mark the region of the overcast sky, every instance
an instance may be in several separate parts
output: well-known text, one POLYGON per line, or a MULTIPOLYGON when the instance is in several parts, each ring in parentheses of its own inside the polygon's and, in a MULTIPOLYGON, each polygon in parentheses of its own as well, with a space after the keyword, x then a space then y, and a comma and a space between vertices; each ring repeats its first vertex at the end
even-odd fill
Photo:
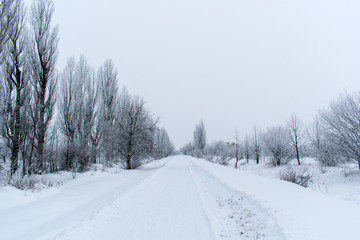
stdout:
POLYGON ((326 107, 330 100, 345 90, 360 90, 360 1, 356 0, 176 0, 105 0, 99 1, 77 0, 55 0, 54 24, 59 24, 59 52, 58 67, 61 71, 69 57, 84 54, 88 60, 96 69, 108 58, 112 59, 118 71, 119 85, 127 87, 131 93, 143 96, 152 112, 160 117, 160 125, 165 127, 178 148, 191 140, 195 124, 203 119, 207 130, 208 140, 232 140, 236 128, 241 136, 250 133, 255 125, 265 130, 269 126, 284 123, 294 113, 305 122, 310 121, 316 114, 319 109, 326 107))

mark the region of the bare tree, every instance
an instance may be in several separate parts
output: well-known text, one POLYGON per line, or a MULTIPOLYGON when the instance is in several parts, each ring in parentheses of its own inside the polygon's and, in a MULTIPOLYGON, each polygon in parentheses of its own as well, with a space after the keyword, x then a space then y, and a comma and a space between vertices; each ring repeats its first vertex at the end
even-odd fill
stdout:
POLYGON ((34 95, 33 106, 33 126, 36 128, 35 139, 37 158, 36 166, 34 166, 34 170, 40 173, 46 170, 45 165, 44 151, 46 132, 53 115, 55 100, 55 95, 57 80, 56 70, 55 66, 58 52, 57 48, 58 44, 58 27, 52 27, 51 23, 54 10, 54 3, 50 0, 35 0, 32 6, 30 22, 32 35, 32 48, 30 56, 32 75, 32 82, 34 95))
POLYGON ((161 129, 156 130, 155 135, 155 157, 160 158, 164 158, 169 156, 173 153, 175 149, 173 144, 171 141, 165 128, 161 128, 161 129))
POLYGON ((206 131, 205 126, 203 120, 201 120, 195 127, 194 134, 193 132, 194 143, 197 148, 202 152, 200 153, 204 153, 204 152, 206 145, 207 141, 206 136, 206 131))
POLYGON ((256 162, 258 164, 259 164, 261 153, 262 150, 259 135, 260 135, 259 132, 255 126, 254 129, 251 145, 252 144, 251 150, 255 156, 256 162))
POLYGON ((330 106, 328 110, 321 113, 321 122, 326 135, 326 138, 333 143, 333 145, 337 146, 345 158, 353 160, 357 162, 360 170, 360 101, 360 92, 352 92, 350 93, 346 93, 342 95, 337 99, 331 102, 330 106))
POLYGON ((307 138, 311 144, 310 145, 312 154, 317 158, 322 165, 327 166, 335 166, 341 162, 343 158, 341 155, 341 151, 337 145, 333 143, 327 135, 323 124, 321 119, 317 115, 313 122, 309 126, 307 130, 307 138))
POLYGON ((50 172, 54 172, 58 171, 59 167, 59 160, 61 159, 59 150, 61 149, 59 145, 60 145, 58 130, 58 126, 54 124, 49 128, 49 134, 47 134, 46 142, 50 143, 45 145, 46 149, 45 153, 46 155, 46 159, 48 159, 48 167, 50 172))
POLYGON ((240 160, 241 152, 241 144, 239 135, 237 129, 235 132, 235 150, 234 148, 235 152, 235 167, 237 170, 238 166, 238 161, 240 160))
POLYGON ((289 130, 281 126, 276 126, 268 129, 266 133, 263 136, 263 140, 265 147, 267 153, 271 156, 274 166, 280 165, 286 162, 290 157, 290 144, 291 144, 288 140, 289 130))
POLYGON ((97 111, 96 107, 98 96, 98 87, 94 71, 91 68, 88 64, 84 56, 81 56, 77 66, 76 74, 82 86, 81 90, 82 92, 82 107, 80 113, 80 121, 78 125, 79 137, 78 139, 79 143, 81 156, 80 159, 80 172, 86 169, 90 163, 91 159, 97 156, 92 154, 96 148, 93 144, 93 137, 92 133, 94 133, 96 129, 96 123, 97 111))
MULTIPOLYGON (((1 55, 4 47, 10 37, 9 30, 10 32, 10 28, 13 28, 13 24, 17 25, 17 23, 15 23, 19 10, 21 3, 21 1, 13 0, 2 0, 0 4, 0 57, 1 55)), ((0 59, 0 63, 1 65, 3 59, 1 57, 0 59)))
POLYGON ((250 148, 249 137, 247 136, 245 136, 244 143, 243 142, 244 150, 244 156, 247 161, 248 164, 250 157, 250 148))
POLYGON ((192 155, 193 152, 195 148, 193 143, 192 142, 188 142, 190 143, 185 144, 180 150, 181 153, 185 155, 192 155))
POLYGON ((61 94, 62 92, 61 100, 59 105, 61 120, 61 128, 66 140, 65 164, 65 168, 82 171, 87 168, 90 162, 91 151, 89 146, 91 145, 91 132, 95 123, 95 108, 97 93, 92 70, 88 65, 85 58, 82 56, 77 64, 73 58, 69 59, 66 67, 62 75, 61 94))
POLYGON ((320 149, 321 147, 323 135, 323 131, 321 126, 319 116, 316 116, 310 125, 308 126, 307 131, 307 138, 311 143, 314 149, 313 151, 316 151, 320 149))
POLYGON ((102 133, 101 145, 105 158, 105 163, 115 162, 116 155, 115 136, 115 125, 116 109, 118 106, 118 93, 117 72, 114 68, 113 64, 111 60, 106 60, 102 67, 98 71, 99 95, 100 121, 102 133))
POLYGON ((17 1, 14 3, 16 6, 12 23, 8 28, 9 39, 5 50, 3 71, 5 76, 4 89, 4 96, 6 96, 6 103, 7 101, 2 127, 2 136, 6 138, 11 152, 10 163, 11 161, 11 168, 10 175, 14 174, 18 168, 18 159, 20 146, 25 138, 23 125, 25 116, 24 104, 29 95, 28 90, 29 75, 26 51, 26 44, 27 42, 25 30, 25 8, 21 1, 17 1))
POLYGON ((97 102, 95 105, 94 117, 94 121, 93 125, 91 129, 90 135, 91 151, 91 162, 95 164, 100 162, 99 161, 100 157, 99 158, 100 152, 101 143, 102 135, 102 131, 101 118, 99 115, 99 105, 97 102))
POLYGON ((291 143, 295 150, 296 157, 299 165, 301 164, 300 159, 300 152, 304 145, 304 141, 303 134, 304 132, 302 122, 298 119, 296 115, 293 115, 288 125, 289 125, 289 130, 291 143))
POLYGON ((138 97, 131 97, 124 89, 121 98, 116 129, 117 129, 117 134, 116 138, 118 147, 117 148, 121 158, 125 161, 127 169, 132 169, 137 167, 140 165, 143 158, 150 157, 154 148, 154 138, 156 129, 157 121, 154 120, 149 110, 145 106, 144 101, 138 97))
POLYGON ((70 169, 72 168, 75 151, 74 146, 75 135, 78 113, 79 109, 78 108, 79 104, 76 100, 76 96, 79 92, 76 85, 75 72, 75 62, 74 58, 68 59, 67 65, 62 74, 61 78, 62 82, 61 89, 61 100, 59 103, 59 108, 61 119, 61 130, 65 137, 66 141, 65 167, 65 169, 70 169))
POLYGON ((32 161, 35 149, 35 145, 34 143, 35 139, 34 137, 36 133, 33 125, 34 121, 32 111, 31 85, 26 88, 26 95, 28 96, 23 103, 23 106, 21 114, 23 116, 21 120, 21 131, 22 129, 21 136, 22 144, 20 144, 20 149, 19 149, 22 160, 22 175, 31 174, 33 169, 32 168, 32 161))

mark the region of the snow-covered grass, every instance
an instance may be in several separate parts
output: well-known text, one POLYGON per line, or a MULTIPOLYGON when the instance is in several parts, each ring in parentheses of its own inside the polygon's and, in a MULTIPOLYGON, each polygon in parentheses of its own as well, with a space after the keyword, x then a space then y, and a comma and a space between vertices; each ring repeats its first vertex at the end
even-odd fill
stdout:
MULTIPOLYGON (((214 177, 218 179, 224 184, 235 190, 243 193, 258 203, 273 215, 284 233, 286 239, 302 239, 306 240, 317 239, 331 240, 344 239, 358 239, 358 235, 357 231, 360 224, 360 204, 355 202, 340 199, 329 194, 325 194, 278 179, 277 175, 280 168, 269 167, 265 162, 263 168, 253 165, 243 166, 247 171, 233 169, 201 160, 200 159, 195 163, 214 177), (257 174, 250 173, 251 170, 257 174), (261 174, 266 176, 257 176, 261 174)), ((336 175, 338 179, 345 179, 338 172, 336 175)), ((329 184, 335 189, 334 184, 329 184)))
POLYGON ((104 207, 110 204, 124 192, 155 172, 159 168, 165 163, 161 161, 155 161, 137 170, 131 171, 127 171, 117 167, 104 169, 100 166, 95 170, 77 174, 74 180, 70 172, 69 174, 48 174, 48 178, 60 178, 64 181, 60 185, 49 188, 44 188, 40 191, 24 190, 20 190, 11 186, 7 186, 0 188, 0 225, 1 239, 49 239, 54 233, 70 227, 79 222, 93 215, 104 207))
POLYGON ((42 175, 34 175, 22 177, 21 175, 14 176, 10 179, 3 177, 2 182, 2 187, 0 187, 0 200, 1 198, 0 210, 17 206, 29 202, 53 195, 62 190, 62 184, 67 184, 63 188, 70 186, 79 184, 94 178, 117 173, 121 170, 119 166, 115 166, 111 168, 106 168, 100 164, 95 164, 91 166, 90 171, 83 173, 77 173, 66 171, 61 171, 54 173, 50 173, 42 175))
MULTIPOLYGON (((321 166, 317 160, 313 158, 301 158, 301 166, 298 166, 296 158, 290 161, 285 165, 274 166, 270 160, 262 159, 262 161, 258 164, 253 160, 246 161, 245 159, 240 160, 238 164, 238 170, 249 172, 257 175, 275 179, 280 179, 283 172, 286 172, 289 167, 295 170, 300 170, 306 169, 311 175, 311 181, 309 181, 308 188, 346 200, 360 204, 360 172, 356 163, 348 163, 334 167, 321 166)), ((228 166, 233 168, 235 164, 235 159, 230 159, 228 166)))
MULTIPOLYGON (((113 164, 113 163, 107 166, 100 164, 91 164, 90 169, 86 172, 81 173, 74 171, 60 171, 53 173, 48 173, 41 175, 34 174, 22 176, 19 170, 17 174, 10 177, 9 173, 10 166, 5 166, 6 171, 4 170, 0 172, 0 188, 6 188, 8 189, 12 187, 26 191, 28 195, 32 192, 36 192, 45 191, 50 188, 54 187, 59 186, 71 180, 78 178, 78 177, 83 178, 83 176, 92 175, 98 174, 98 172, 106 173, 117 173, 125 169, 125 164, 120 162, 121 163, 113 164)), ((146 159, 141 163, 144 165, 154 161, 153 159, 146 159)))

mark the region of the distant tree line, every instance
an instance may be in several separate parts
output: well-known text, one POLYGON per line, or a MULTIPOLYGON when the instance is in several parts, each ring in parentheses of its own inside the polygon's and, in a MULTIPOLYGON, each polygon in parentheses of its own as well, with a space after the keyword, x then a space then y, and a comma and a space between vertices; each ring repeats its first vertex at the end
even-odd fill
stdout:
POLYGON ((251 159, 255 160, 257 164, 263 159, 270 159, 274 166, 286 164, 290 159, 295 159, 300 166, 304 156, 316 157, 323 166, 335 166, 342 163, 350 162, 354 162, 358 164, 360 171, 360 92, 345 92, 331 102, 327 108, 319 112, 312 122, 306 126, 295 114, 289 120, 283 124, 270 127, 262 132, 258 128, 254 127, 252 134, 244 136, 241 140, 236 131, 233 143, 226 143, 223 141, 217 141, 210 144, 206 144, 206 133, 204 123, 201 121, 195 128, 193 141, 185 145, 180 151, 184 154, 200 157, 215 161, 225 165, 230 158, 235 158, 235 168, 237 168, 239 159, 246 159, 247 163, 251 159))
POLYGON ((55 66, 58 54, 58 27, 51 24, 54 11, 54 3, 50 0, 34 0, 28 12, 22 0, 2 0, 0 7, 0 69, 0 136, 0 172, 8 172, 10 176, 18 173, 23 175, 40 174, 62 170, 86 171, 92 163, 110 164, 122 161, 127 169, 137 168, 145 158, 160 158, 168 156, 173 153, 174 147, 165 129, 158 127, 158 120, 150 111, 141 97, 130 95, 125 87, 122 91, 118 90, 117 72, 111 60, 107 60, 96 72, 82 55, 78 60, 70 58, 64 70, 59 74, 55 66))

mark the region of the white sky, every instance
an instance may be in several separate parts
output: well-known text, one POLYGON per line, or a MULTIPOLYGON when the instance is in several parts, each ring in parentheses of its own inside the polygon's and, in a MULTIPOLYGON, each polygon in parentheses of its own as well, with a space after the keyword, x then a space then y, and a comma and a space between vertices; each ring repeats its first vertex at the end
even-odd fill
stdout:
POLYGON ((96 1, 76 0, 55 0, 55 9, 54 23, 59 24, 60 32, 58 68, 61 72, 69 57, 84 54, 88 60, 96 69, 108 58, 112 59, 118 71, 119 86, 125 85, 132 94, 143 96, 153 113, 160 117, 161 122, 178 148, 191 140, 195 125, 200 119, 204 120, 209 140, 232 140, 236 128, 242 136, 251 132, 254 124, 263 129, 272 125, 284 123, 294 112, 305 122, 310 121, 320 108, 326 107, 330 100, 345 90, 360 90, 360 1, 356 0, 176 0, 133 0, 129 1, 109 0, 96 1))

